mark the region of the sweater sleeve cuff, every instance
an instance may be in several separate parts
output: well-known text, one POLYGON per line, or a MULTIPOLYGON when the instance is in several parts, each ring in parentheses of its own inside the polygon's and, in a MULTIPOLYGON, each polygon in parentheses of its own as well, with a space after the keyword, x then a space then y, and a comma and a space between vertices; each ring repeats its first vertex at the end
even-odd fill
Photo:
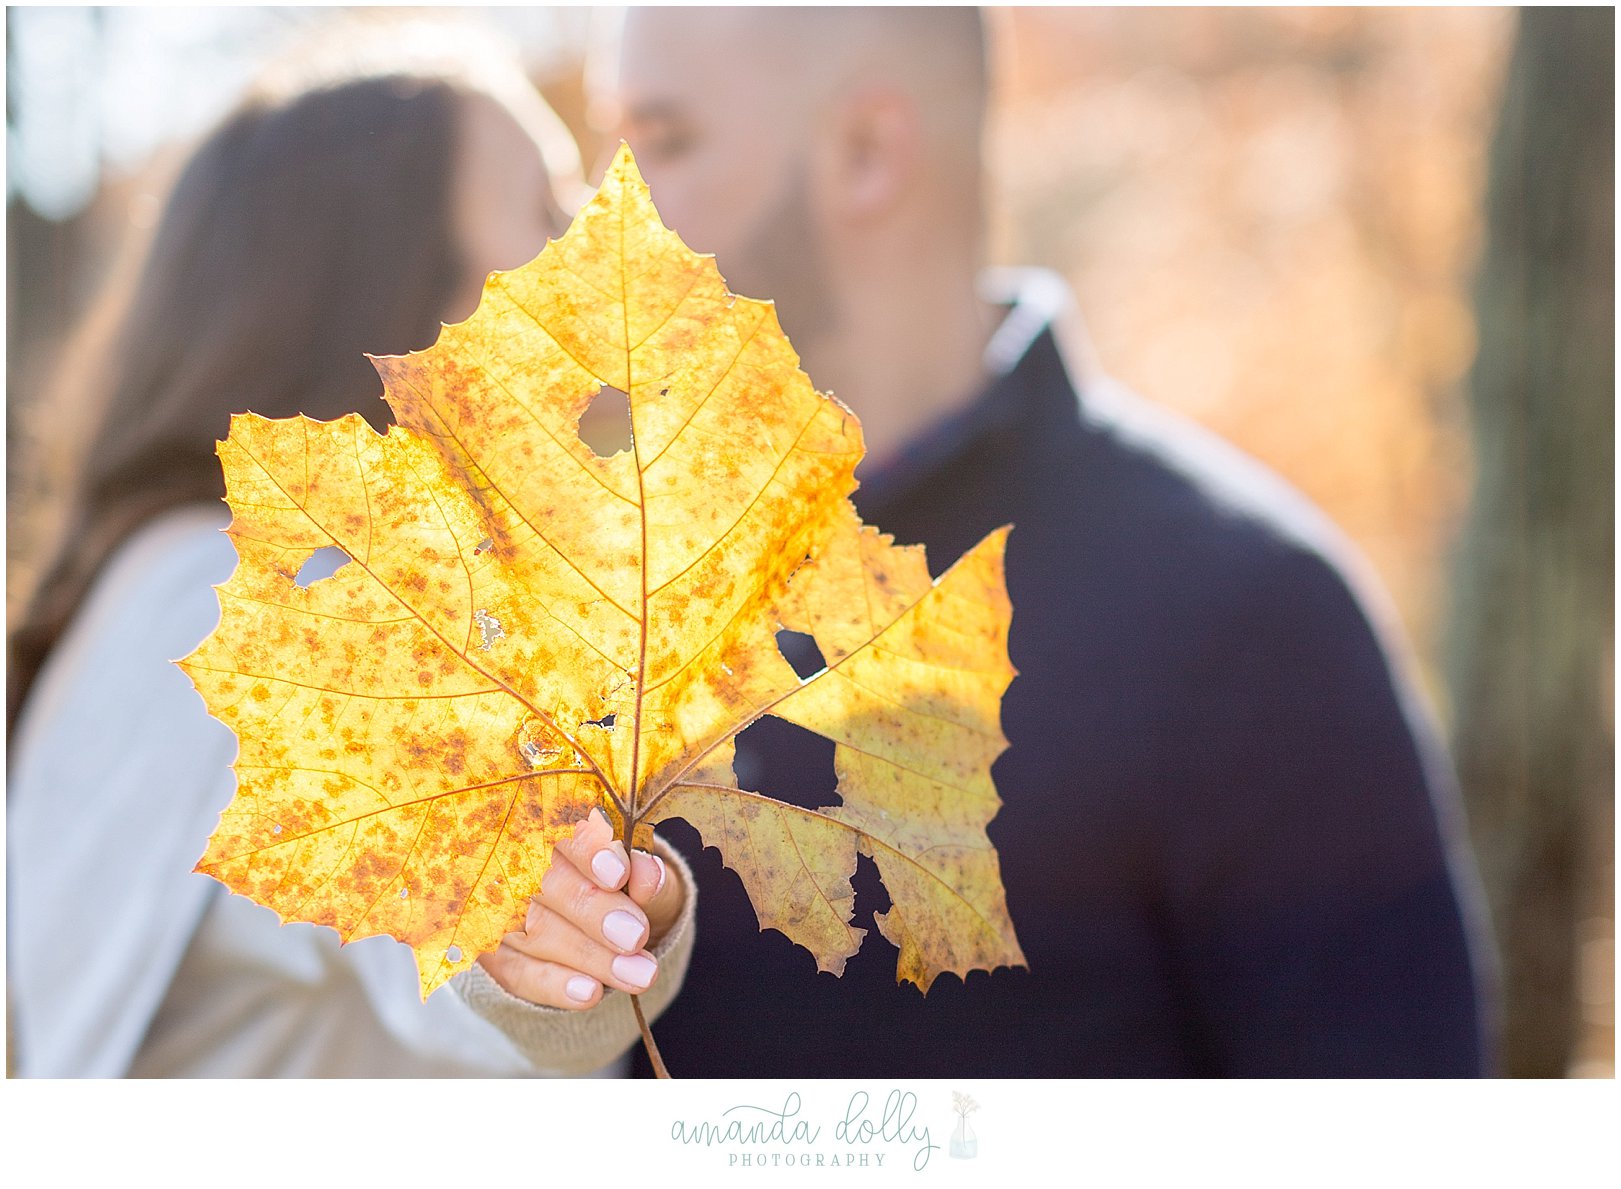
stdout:
MULTIPOLYGON (((626 1052, 640 1037, 630 996, 614 988, 606 988, 598 1005, 584 1012, 536 1005, 508 993, 477 963, 449 980, 454 992, 477 1014, 502 1031, 518 1052, 540 1072, 554 1076, 576 1076, 596 1072, 626 1052)), ((660 839, 655 839, 654 852, 678 871, 686 890, 683 912, 661 940, 649 950, 660 966, 654 986, 640 996, 643 1011, 651 1025, 680 991, 689 964, 694 941, 697 888, 687 861, 660 839)))

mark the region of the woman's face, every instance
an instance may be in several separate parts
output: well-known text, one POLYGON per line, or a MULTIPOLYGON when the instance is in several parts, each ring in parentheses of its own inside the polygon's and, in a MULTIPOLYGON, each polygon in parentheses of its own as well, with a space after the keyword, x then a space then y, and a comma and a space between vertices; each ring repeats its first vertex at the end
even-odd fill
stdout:
POLYGON ((539 143, 504 106, 484 95, 471 95, 460 105, 457 160, 451 195, 451 213, 465 269, 450 308, 441 315, 444 322, 464 321, 477 306, 487 274, 494 270, 508 270, 528 262, 544 247, 547 239, 561 234, 568 222, 557 203, 539 143))

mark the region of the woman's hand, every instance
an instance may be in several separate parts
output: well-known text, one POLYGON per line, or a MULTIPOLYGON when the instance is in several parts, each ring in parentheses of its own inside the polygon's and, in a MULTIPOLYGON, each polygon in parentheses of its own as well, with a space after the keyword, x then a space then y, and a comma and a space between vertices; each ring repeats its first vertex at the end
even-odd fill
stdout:
POLYGON ((612 838, 612 826, 598 809, 576 827, 572 837, 556 844, 552 863, 542 881, 540 895, 531 900, 523 930, 507 934, 498 949, 476 959, 498 984, 517 997, 546 1006, 576 1010, 590 1009, 600 1001, 604 985, 639 994, 657 978, 657 963, 647 948, 657 943, 680 916, 687 896, 677 869, 654 856, 635 850, 626 864, 624 845, 612 838))

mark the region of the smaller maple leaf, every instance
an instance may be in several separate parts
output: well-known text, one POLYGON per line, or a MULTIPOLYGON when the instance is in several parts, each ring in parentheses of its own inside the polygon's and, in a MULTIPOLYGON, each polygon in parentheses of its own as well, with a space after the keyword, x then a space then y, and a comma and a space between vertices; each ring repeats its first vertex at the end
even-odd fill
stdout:
POLYGON ((220 449, 239 567, 219 589, 221 625, 182 663, 213 713, 238 734, 237 789, 197 868, 291 919, 333 926, 345 940, 386 932, 416 949, 424 996, 516 928, 560 837, 597 805, 642 846, 655 822, 684 817, 741 877, 759 915, 837 973, 859 946, 850 881, 859 854, 875 861, 893 902, 877 926, 900 950, 897 976, 927 989, 937 974, 1023 963, 985 826, 999 807, 989 767, 1004 747, 999 700, 1010 680, 1002 528, 932 581, 923 554, 861 524, 849 500, 864 447, 855 415, 810 385, 769 304, 730 295, 712 259, 694 254, 661 222, 628 150, 622 147, 595 198, 530 265, 491 276, 477 311, 422 353, 374 359, 398 424, 379 435, 355 414, 330 423, 238 415, 220 449), (738 787, 730 765, 736 733, 769 712, 833 739, 840 805, 805 810, 738 787), (631 448, 601 457, 580 436, 581 415, 607 389, 629 401, 631 448), (775 644, 781 628, 810 633, 827 664, 802 681, 775 644), (332 577, 300 586, 298 570, 316 550, 336 546, 350 559, 332 577))

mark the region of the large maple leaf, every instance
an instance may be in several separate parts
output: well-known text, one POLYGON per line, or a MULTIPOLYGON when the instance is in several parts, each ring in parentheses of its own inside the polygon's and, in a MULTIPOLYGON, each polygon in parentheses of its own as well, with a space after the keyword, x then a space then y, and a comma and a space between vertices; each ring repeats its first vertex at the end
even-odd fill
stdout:
POLYGON ((380 435, 354 414, 330 423, 238 415, 220 448, 239 566, 219 589, 221 624, 182 664, 214 714, 238 734, 237 789, 197 867, 288 919, 333 926, 345 940, 388 933, 415 948, 424 996, 518 925, 559 837, 598 804, 643 846, 654 822, 684 817, 741 877, 760 916, 837 973, 860 945, 850 880, 860 853, 875 860, 893 903, 878 926, 900 949, 898 975, 926 989, 937 973, 1023 963, 985 827, 1000 805, 988 770, 1003 748, 999 699, 1011 679, 1000 529, 932 582, 922 554, 861 525, 848 498, 864 446, 856 417, 810 385, 769 304, 730 295, 712 259, 694 254, 660 220, 629 152, 622 147, 596 196, 533 263, 489 278, 479 309, 422 353, 374 359, 398 424, 380 435), (768 712, 835 740, 838 805, 806 810, 739 788, 730 765, 735 734, 768 712), (580 417, 605 388, 629 397, 631 447, 603 458, 580 438, 580 417), (784 627, 814 636, 826 667, 802 680, 775 644, 784 627), (316 550, 336 546, 348 559, 331 577, 301 584, 300 570, 316 550))

